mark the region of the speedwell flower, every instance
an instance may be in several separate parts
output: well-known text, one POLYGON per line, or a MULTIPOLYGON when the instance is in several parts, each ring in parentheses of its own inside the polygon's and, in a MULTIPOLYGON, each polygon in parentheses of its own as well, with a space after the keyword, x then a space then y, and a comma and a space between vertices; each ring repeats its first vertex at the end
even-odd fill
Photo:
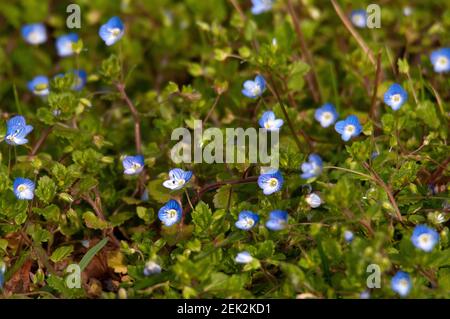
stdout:
POLYGON ((271 230, 276 231, 284 229, 287 225, 288 219, 288 213, 285 211, 279 210, 275 210, 271 212, 270 211, 269 219, 266 223, 266 227, 271 230))
POLYGON ((124 174, 129 175, 136 175, 141 173, 144 167, 144 157, 141 155, 137 155, 135 156, 125 156, 123 160, 122 159, 122 163, 124 170, 124 174))
POLYGON ((256 15, 272 10, 273 0, 251 0, 252 2, 252 6, 251 10, 252 14, 256 15))
POLYGON ((259 221, 259 215, 255 213, 251 212, 253 211, 244 210, 239 213, 238 220, 235 224, 236 227, 242 230, 249 230, 253 228, 259 221))
POLYGON ((157 274, 161 272, 161 268, 160 265, 153 261, 148 261, 145 265, 143 270, 144 276, 149 276, 155 274, 157 274))
POLYGON ((308 162, 306 162, 302 163, 301 168, 303 172, 300 176, 304 179, 308 179, 310 178, 319 176, 322 172, 323 164, 322 160, 320 156, 316 154, 310 154, 308 158, 308 162))
POLYGON ((5 140, 7 144, 14 145, 22 145, 27 143, 28 139, 25 137, 33 130, 33 126, 27 125, 24 116, 15 116, 7 121, 7 127, 5 140))
POLYGON ((124 26, 120 18, 116 16, 111 18, 99 28, 99 35, 108 47, 112 45, 121 39, 124 33, 124 26))
POLYGON ((0 261, 0 289, 4 288, 3 287, 4 281, 4 275, 6 271, 6 264, 5 266, 4 262, 0 261))
POLYGON ((362 129, 362 127, 356 115, 351 115, 346 118, 346 119, 342 121, 338 121, 335 125, 335 129, 341 136, 342 140, 347 141, 351 139, 353 137, 357 136, 361 133, 362 129))
POLYGON ((433 64, 434 70, 434 71, 438 73, 442 73, 450 71, 450 48, 441 48, 432 52, 430 56, 431 63, 433 64))
POLYGON ((177 168, 176 168, 169 171, 169 180, 167 180, 163 182, 163 186, 172 190, 178 190, 182 188, 187 183, 188 183, 192 176, 192 172, 190 171, 185 171, 181 169, 177 168))
POLYGON ((405 272, 399 270, 391 280, 391 289, 398 294, 403 297, 407 296, 409 293, 412 287, 411 279, 409 274, 405 272))
POLYGON ((35 183, 29 179, 23 178, 17 178, 14 180, 13 187, 14 193, 17 199, 22 200, 32 200, 34 197, 35 183))
POLYGON ((238 263, 245 264, 250 263, 253 259, 253 258, 248 251, 243 251, 239 253, 238 253, 236 257, 235 258, 235 262, 238 263))
POLYGON ((268 131, 278 131, 284 123, 285 122, 281 119, 277 119, 275 116, 274 112, 270 111, 265 111, 267 112, 264 112, 259 120, 259 124, 260 126, 268 131))
POLYGON ((320 196, 315 193, 311 193, 306 195, 305 200, 311 208, 315 208, 319 207, 322 203, 320 196))
POLYGON ((182 210, 180 204, 175 200, 170 200, 162 207, 161 207, 158 213, 158 217, 162 223, 166 226, 171 226, 179 222, 180 222, 182 215, 182 210))
POLYGON ((345 241, 349 243, 353 241, 354 236, 353 232, 352 232, 348 230, 344 231, 344 237, 345 241))
POLYGON ((263 92, 265 91, 266 85, 265 79, 261 75, 257 75, 254 80, 246 80, 243 84, 244 89, 243 87, 242 93, 246 96, 250 98, 256 98, 262 95, 263 92))
POLYGON ((367 15, 366 10, 362 9, 358 9, 360 10, 355 10, 351 12, 350 17, 350 19, 355 26, 359 28, 365 28, 366 26, 367 15))
POLYGON ((281 189, 284 182, 284 178, 279 170, 272 170, 268 172, 261 174, 258 178, 258 186, 262 189, 264 194, 267 195, 277 192, 281 189))
POLYGON ((425 225, 417 225, 414 229, 411 238, 413 245, 417 248, 426 252, 431 252, 436 244, 438 243, 439 239, 439 235, 436 230, 432 228, 425 225))
POLYGON ((319 122, 322 127, 326 128, 335 123, 338 117, 338 114, 335 108, 332 104, 328 103, 326 103, 321 107, 315 110, 315 119, 319 122))
MULTIPOLYGON (((74 77, 73 84, 71 88, 75 91, 80 91, 85 85, 87 81, 87 73, 83 70, 74 70, 70 72, 72 73, 74 77)), ((66 75, 62 73, 55 75, 55 79, 57 77, 63 77, 66 75)))
POLYGON ((399 109, 406 102, 408 98, 408 95, 401 85, 394 83, 388 89, 385 93, 384 96, 384 102, 389 106, 395 111, 399 109))
POLYGON ((34 45, 38 45, 43 43, 47 41, 47 35, 45 26, 41 23, 37 23, 33 24, 29 24, 25 25, 22 27, 21 32, 22 36, 27 43, 34 45))
POLYGON ((35 77, 30 81, 28 83, 28 89, 34 94, 40 96, 47 96, 49 93, 49 80, 46 76, 42 75, 40 75, 35 77))
POLYGON ((77 34, 75 33, 70 33, 61 36, 57 38, 56 42, 56 46, 57 52, 60 57, 65 57, 73 55, 74 51, 73 50, 73 44, 77 42, 78 42, 79 38, 77 34))

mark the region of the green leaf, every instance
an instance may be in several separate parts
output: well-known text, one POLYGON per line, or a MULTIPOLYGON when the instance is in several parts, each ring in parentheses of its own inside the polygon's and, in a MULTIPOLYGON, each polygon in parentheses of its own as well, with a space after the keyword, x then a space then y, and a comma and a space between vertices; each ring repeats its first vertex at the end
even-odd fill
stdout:
POLYGON ((88 211, 83 214, 83 220, 84 220, 87 227, 93 229, 105 229, 110 227, 109 223, 99 218, 92 212, 88 211))
POLYGON ((69 256, 70 256, 74 249, 73 245, 69 245, 71 246, 63 246, 58 248, 54 251, 50 257, 50 261, 51 260, 56 263, 63 260, 64 259, 69 256))
POLYGON ((213 219, 212 217, 212 213, 208 205, 202 201, 200 201, 196 206, 194 211, 192 213, 192 220, 195 226, 195 233, 200 234, 202 234, 207 231, 207 230, 211 224, 213 219))
POLYGON ((43 202, 47 204, 51 202, 53 199, 56 193, 57 188, 55 183, 54 182, 51 178, 47 176, 44 176, 39 179, 37 189, 36 187, 35 195, 43 202))
POLYGON ((90 249, 86 253, 81 260, 79 264, 81 272, 86 268, 94 257, 107 243, 109 239, 107 237, 103 239, 90 249))

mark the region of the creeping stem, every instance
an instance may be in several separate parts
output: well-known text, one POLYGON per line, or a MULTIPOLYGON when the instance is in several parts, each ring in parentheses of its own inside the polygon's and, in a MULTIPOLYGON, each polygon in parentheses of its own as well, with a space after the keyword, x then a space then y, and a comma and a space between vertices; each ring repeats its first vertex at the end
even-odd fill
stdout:
POLYGON ((138 154, 142 154, 142 141, 141 136, 140 119, 139 114, 135 106, 128 96, 125 90, 125 85, 122 83, 118 83, 117 82, 116 87, 120 94, 122 99, 124 100, 128 107, 133 117, 134 123, 135 134, 135 138, 136 150, 138 154))

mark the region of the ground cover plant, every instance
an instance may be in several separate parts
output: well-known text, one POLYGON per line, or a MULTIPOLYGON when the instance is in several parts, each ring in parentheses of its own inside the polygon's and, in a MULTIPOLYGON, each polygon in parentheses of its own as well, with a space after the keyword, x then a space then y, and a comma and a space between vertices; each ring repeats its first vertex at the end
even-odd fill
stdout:
MULTIPOLYGON (((3 298, 448 298, 450 294, 448 127, 450 92, 450 3, 446 1, 380 1, 370 8, 370 1, 254 0, 50 1, 0 1, 0 285, 3 298), (279 134, 279 167, 252 162, 247 151, 244 162, 175 162, 171 149, 180 141, 172 139, 172 132, 179 127, 193 132, 198 120, 202 128, 225 134, 227 128, 253 128, 279 134)), ((207 137, 196 146, 205 151, 211 143, 207 137)))

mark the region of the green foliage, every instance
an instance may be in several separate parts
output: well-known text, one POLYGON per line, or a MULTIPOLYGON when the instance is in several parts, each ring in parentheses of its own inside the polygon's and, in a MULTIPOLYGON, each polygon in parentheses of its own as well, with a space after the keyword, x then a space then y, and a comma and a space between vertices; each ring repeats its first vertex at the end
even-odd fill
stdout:
MULTIPOLYGON (((374 263, 381 268, 381 289, 371 289, 372 298, 391 298, 397 296, 390 288, 390 279, 399 270, 407 271, 414 280, 410 298, 448 298, 450 279, 448 122, 450 97, 448 74, 435 74, 428 57, 438 44, 448 48, 450 3, 442 1, 415 3, 412 16, 403 16, 401 2, 389 1, 383 4, 382 29, 357 29, 375 57, 381 52, 379 81, 376 85, 376 66, 347 30, 328 1, 293 1, 300 23, 300 35, 284 1, 277 1, 272 10, 258 16, 250 13, 251 1, 236 1, 246 18, 227 0, 80 1, 82 24, 72 57, 60 58, 55 53, 55 37, 71 31, 65 25, 67 1, 0 1, 0 103, 0 261, 7 265, 4 297, 115 298, 121 287, 133 298, 358 298, 367 288, 367 266, 374 263), (184 127, 193 132, 194 120, 203 120, 203 128, 259 128, 258 118, 269 109, 285 122, 280 131, 280 169, 285 180, 281 191, 265 197, 256 182, 262 163, 251 163, 247 154, 244 163, 173 163, 170 151, 177 141, 170 139, 174 129, 184 127), (323 129, 313 117, 316 109, 327 102, 335 105, 341 119, 355 113, 362 125, 362 134, 344 143, 332 126, 323 129), (12 146, 6 143, 6 121, 20 113, 33 128, 25 145, 12 146), (410 238, 417 224, 427 224, 439 233, 439 242, 430 253, 416 249, 410 238), (125 33, 118 43, 107 47, 98 36, 99 26, 113 16, 120 16, 125 23, 125 33), (19 37, 21 25, 44 21, 49 37, 47 43, 32 47, 19 37), (166 228, 158 218, 159 209, 172 198, 182 204, 182 222, 166 228), (169 190, 162 185, 170 169, 177 167, 192 171, 194 176, 182 190, 169 190), (385 90, 395 81, 408 92, 408 101, 396 112, 383 102, 385 90), (307 180, 300 178, 301 166, 312 152, 320 155, 325 163, 321 175, 307 180), (242 96, 242 83, 260 73, 268 84, 261 98, 252 99, 242 96), (18 200, 13 193, 13 181, 22 176, 35 182, 34 200, 18 200), (145 170, 136 177, 123 174, 122 158, 140 153, 145 157, 145 170), (26 84, 39 73, 50 78, 50 93, 46 98, 33 95, 26 84), (272 210, 287 210, 289 217, 287 229, 271 232, 265 225, 272 210), (250 210, 258 214, 261 221, 248 232, 235 227, 240 211, 250 210), (83 272, 81 289, 69 289, 66 283, 66 266, 77 263, 83 272), (86 86, 78 91, 72 89, 77 80, 70 71, 83 68, 88 74, 86 86), (305 199, 310 190, 318 194, 323 201, 319 208, 311 208, 305 199), (235 262, 236 254, 247 250, 254 259, 245 265, 235 262), (144 270, 149 260, 159 265, 162 271, 145 277, 144 270), (17 285, 17 276, 23 271, 31 273, 29 286, 17 285), (344 231, 355 234, 352 242, 345 241, 344 231)), ((357 9, 355 1, 341 0, 343 10, 357 9)))

